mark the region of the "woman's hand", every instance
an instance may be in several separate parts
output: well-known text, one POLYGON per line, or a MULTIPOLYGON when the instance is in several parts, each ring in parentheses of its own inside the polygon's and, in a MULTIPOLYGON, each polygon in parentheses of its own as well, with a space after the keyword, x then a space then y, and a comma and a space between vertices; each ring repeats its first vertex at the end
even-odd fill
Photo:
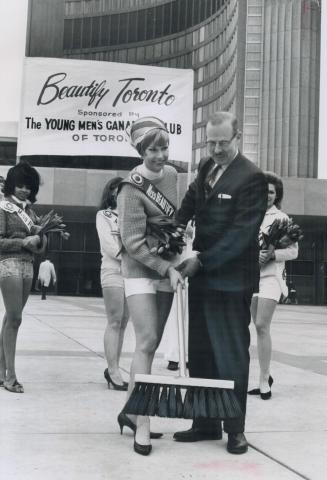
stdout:
POLYGON ((184 289, 185 284, 182 276, 174 267, 170 266, 168 269, 168 274, 171 286, 175 292, 177 289, 178 284, 180 283, 184 289))
POLYGON ((267 250, 261 250, 259 253, 259 262, 260 266, 262 266, 269 262, 269 261, 274 259, 275 257, 274 247, 271 247, 267 250))
POLYGON ((31 231, 34 235, 38 235, 42 228, 40 225, 33 225, 32 229, 31 230, 31 231))
POLYGON ((40 242, 41 240, 39 235, 30 235, 23 239, 23 247, 28 250, 34 253, 37 251, 40 245, 40 242))

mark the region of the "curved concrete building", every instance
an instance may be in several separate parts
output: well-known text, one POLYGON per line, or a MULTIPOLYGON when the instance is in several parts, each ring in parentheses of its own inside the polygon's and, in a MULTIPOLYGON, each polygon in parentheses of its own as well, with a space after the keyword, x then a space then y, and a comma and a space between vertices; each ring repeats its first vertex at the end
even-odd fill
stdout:
MULTIPOLYGON (((194 70, 193 162, 198 163, 201 156, 205 154, 205 125, 207 117, 215 110, 228 110, 237 114, 242 127, 244 88, 245 22, 239 20, 245 18, 247 2, 236 0, 88 0, 60 0, 54 13, 55 19, 62 15, 60 30, 61 40, 56 35, 48 40, 56 53, 48 56, 153 65, 176 68, 189 68, 194 70)), ((38 38, 38 30, 48 28, 43 23, 51 21, 47 14, 40 23, 43 11, 54 8, 53 2, 46 0, 31 0, 32 9, 39 14, 31 18, 30 30, 33 34, 33 38, 38 38)), ((40 43, 31 41, 28 56, 39 56, 40 43)))

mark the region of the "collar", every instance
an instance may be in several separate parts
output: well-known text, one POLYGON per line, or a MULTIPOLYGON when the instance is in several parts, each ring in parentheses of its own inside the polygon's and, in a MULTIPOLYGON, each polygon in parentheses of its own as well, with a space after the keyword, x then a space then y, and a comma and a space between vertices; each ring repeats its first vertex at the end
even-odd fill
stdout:
POLYGON ((153 172, 144 165, 144 163, 136 167, 136 171, 146 178, 151 181, 154 180, 156 180, 162 177, 163 175, 164 169, 162 169, 159 173, 153 172))
POLYGON ((11 198, 15 201, 14 202, 18 204, 18 206, 19 206, 25 210, 25 209, 27 205, 27 201, 23 201, 19 200, 16 196, 12 195, 11 194, 11 198))
MULTIPOLYGON (((227 164, 219 165, 221 169, 223 172, 233 163, 235 159, 238 155, 239 153, 238 149, 232 160, 227 164)), ((215 159, 211 159, 214 161, 215 166, 217 164, 214 160, 215 159)))
POLYGON ((271 207, 266 211, 266 215, 274 215, 280 211, 275 205, 271 205, 273 206, 271 207))

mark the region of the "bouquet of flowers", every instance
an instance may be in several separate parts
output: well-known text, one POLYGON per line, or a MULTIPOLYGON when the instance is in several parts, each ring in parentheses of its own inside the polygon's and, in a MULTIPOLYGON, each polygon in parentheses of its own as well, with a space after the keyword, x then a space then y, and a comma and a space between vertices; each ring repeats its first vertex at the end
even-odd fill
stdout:
POLYGON ((264 250, 281 249, 286 248, 292 244, 299 241, 303 239, 303 234, 299 226, 300 225, 295 224, 291 218, 289 219, 286 218, 282 219, 276 219, 271 225, 267 233, 262 233, 261 249, 264 250))
POLYGON ((57 214, 52 210, 46 214, 39 217, 38 224, 38 235, 42 236, 49 233, 56 233, 54 232, 60 233, 61 237, 66 240, 70 237, 70 234, 65 230, 66 226, 63 222, 63 218, 57 214))
POLYGON ((157 216, 149 217, 147 221, 147 227, 148 243, 150 248, 150 252, 164 256, 168 254, 173 254, 182 253, 183 248, 186 244, 184 240, 185 226, 179 223, 175 220, 165 215, 159 215, 157 216))

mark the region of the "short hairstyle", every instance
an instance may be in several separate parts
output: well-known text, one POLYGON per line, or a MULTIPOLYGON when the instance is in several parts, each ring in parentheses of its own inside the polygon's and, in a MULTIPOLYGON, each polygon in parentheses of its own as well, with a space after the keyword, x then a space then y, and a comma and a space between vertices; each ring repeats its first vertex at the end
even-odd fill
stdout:
POLYGON ((144 155, 145 151, 151 144, 155 144, 157 146, 163 146, 167 145, 168 142, 169 145, 169 135, 167 131, 160 128, 155 128, 148 132, 144 137, 141 142, 138 143, 135 147, 140 156, 144 155))
POLYGON ((219 111, 215 112, 209 117, 208 124, 214 125, 218 125, 226 121, 228 121, 232 124, 233 133, 235 136, 238 132, 238 121, 235 115, 229 112, 223 111, 219 111))
POLYGON ((281 204, 283 197, 284 190, 283 189, 283 184, 281 179, 278 175, 273 172, 269 171, 265 171, 264 174, 266 178, 268 184, 273 184, 275 187, 276 193, 276 197, 274 203, 275 206, 279 209, 281 208, 281 204))
POLYGON ((99 208, 101 209, 99 210, 104 210, 108 208, 116 208, 116 199, 114 195, 114 191, 119 185, 123 179, 122 177, 114 177, 108 181, 104 188, 99 208))
POLYGON ((8 170, 7 176, 3 188, 3 192, 5 196, 13 195, 16 187, 25 186, 32 191, 27 199, 32 203, 36 203, 36 196, 39 190, 40 182, 40 176, 36 169, 30 165, 27 161, 20 161, 18 164, 8 170))

